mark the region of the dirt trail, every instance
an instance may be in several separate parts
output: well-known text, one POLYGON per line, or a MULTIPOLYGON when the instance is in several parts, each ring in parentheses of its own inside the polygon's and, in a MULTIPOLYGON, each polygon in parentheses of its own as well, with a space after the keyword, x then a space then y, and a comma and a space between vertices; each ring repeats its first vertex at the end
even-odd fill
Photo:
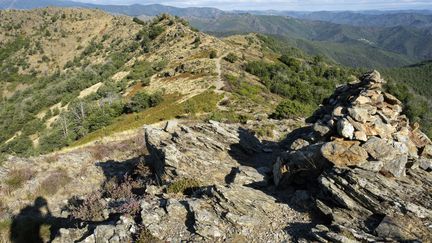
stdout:
POLYGON ((223 93, 224 91, 222 89, 225 85, 222 79, 222 72, 221 63, 222 59, 228 54, 224 54, 217 58, 216 61, 217 79, 215 84, 216 88, 216 93, 223 93))

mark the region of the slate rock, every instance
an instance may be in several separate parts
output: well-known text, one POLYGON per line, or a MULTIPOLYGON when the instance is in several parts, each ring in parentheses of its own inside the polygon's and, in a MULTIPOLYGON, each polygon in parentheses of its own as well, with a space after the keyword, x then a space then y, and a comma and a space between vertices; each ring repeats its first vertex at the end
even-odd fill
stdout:
POLYGON ((338 140, 331 142, 327 143, 322 147, 321 152, 324 157, 336 166, 338 167, 353 166, 362 164, 366 162, 368 157, 366 150, 361 147, 359 142, 351 141, 345 141, 338 140))

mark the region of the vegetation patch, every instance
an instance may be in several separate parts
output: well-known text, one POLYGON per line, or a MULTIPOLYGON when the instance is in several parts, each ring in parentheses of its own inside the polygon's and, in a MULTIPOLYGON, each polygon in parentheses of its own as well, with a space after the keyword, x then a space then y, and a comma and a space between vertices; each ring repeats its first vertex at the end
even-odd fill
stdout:
POLYGON ((198 180, 190 178, 183 178, 178 180, 177 180, 170 184, 167 188, 167 193, 172 193, 177 194, 181 193, 186 195, 190 195, 191 194, 201 186, 201 184, 198 180))
POLYGON ((72 180, 68 175, 66 171, 62 170, 56 170, 58 171, 51 172, 47 178, 43 180, 37 189, 37 193, 36 194, 45 196, 52 195, 56 194, 59 190, 65 186, 72 180))
POLYGON ((216 105, 222 96, 217 94, 212 91, 207 91, 194 97, 183 103, 177 103, 181 98, 181 96, 177 94, 172 94, 163 96, 163 101, 158 106, 150 108, 141 112, 125 115, 118 118, 110 125, 100 129, 87 135, 70 145, 73 147, 82 145, 115 133, 138 128, 148 124, 152 124, 160 121, 169 120, 187 114, 205 112, 210 112, 216 109, 216 105))
POLYGON ((10 171, 5 181, 5 183, 10 190, 15 190, 23 186, 25 182, 26 182, 32 179, 36 173, 32 170, 28 168, 24 168, 22 169, 18 169, 10 171))
POLYGON ((256 129, 255 132, 259 137, 263 137, 272 138, 274 137, 274 133, 275 125, 273 124, 269 124, 267 125, 263 125, 256 129))

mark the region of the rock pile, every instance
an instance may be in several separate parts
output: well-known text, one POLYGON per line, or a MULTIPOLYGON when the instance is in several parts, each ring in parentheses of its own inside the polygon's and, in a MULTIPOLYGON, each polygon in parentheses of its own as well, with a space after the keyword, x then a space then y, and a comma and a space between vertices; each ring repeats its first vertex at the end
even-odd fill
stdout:
POLYGON ((335 92, 314 115, 314 124, 292 140, 290 150, 282 155, 274 165, 274 180, 276 185, 282 186, 317 181, 319 190, 315 193, 317 208, 332 220, 331 229, 324 226, 315 228, 314 233, 317 238, 324 241, 341 241, 341 232, 346 231, 349 236, 358 240, 384 240, 388 238, 395 240, 432 239, 431 221, 432 217, 432 200, 430 196, 432 189, 432 179, 430 173, 432 166, 431 141, 418 128, 417 124, 410 126, 408 118, 402 114, 402 103, 395 97, 382 91, 385 82, 376 70, 363 76, 359 81, 338 87, 335 92))

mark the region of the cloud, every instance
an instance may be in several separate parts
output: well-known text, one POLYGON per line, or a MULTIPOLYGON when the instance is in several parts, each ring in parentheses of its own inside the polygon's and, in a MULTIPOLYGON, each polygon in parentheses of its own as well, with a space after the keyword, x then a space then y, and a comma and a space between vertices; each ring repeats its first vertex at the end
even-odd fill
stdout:
POLYGON ((265 10, 269 9, 284 10, 358 10, 375 9, 379 10, 390 9, 432 9, 432 4, 431 0, 347 0, 265 0, 238 0, 236 1, 228 0, 148 0, 75 0, 77 1, 101 4, 122 4, 122 5, 135 3, 142 4, 161 4, 179 7, 214 7, 226 10, 239 9, 246 9, 250 10, 254 9, 265 10))

